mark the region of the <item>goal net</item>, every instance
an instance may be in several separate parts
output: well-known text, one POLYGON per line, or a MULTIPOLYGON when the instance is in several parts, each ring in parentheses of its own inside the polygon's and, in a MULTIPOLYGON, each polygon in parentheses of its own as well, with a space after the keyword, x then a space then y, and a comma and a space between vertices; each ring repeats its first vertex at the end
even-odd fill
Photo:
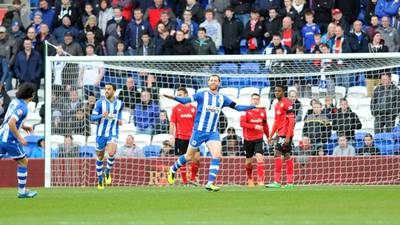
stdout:
MULTIPOLYGON (((269 55, 211 56, 85 57, 56 56, 47 58, 46 69, 46 122, 43 128, 46 136, 46 147, 54 153, 46 152, 46 186, 94 186, 97 179, 95 169, 96 124, 89 120, 95 101, 105 94, 103 90, 106 83, 113 83, 117 86, 116 96, 126 104, 122 114, 123 125, 119 128, 118 151, 112 172, 114 185, 122 186, 139 185, 166 185, 167 168, 178 158, 170 141, 169 126, 172 110, 178 103, 163 97, 162 94, 174 95, 179 87, 185 87, 190 95, 207 89, 208 75, 219 74, 222 81, 219 92, 241 104, 250 104, 251 95, 257 92, 261 97, 261 104, 265 106, 268 125, 271 130, 275 115, 274 108, 277 101, 274 96, 274 87, 279 83, 287 89, 286 96, 294 102, 296 121, 293 140, 293 154, 295 158, 294 181, 298 184, 399 184, 399 175, 400 131, 397 125, 400 106, 399 78, 400 54, 269 55)), ((243 147, 243 130, 240 124, 241 113, 224 107, 218 125, 223 146, 223 157, 217 183, 224 185, 242 185, 246 183, 245 154, 243 147)), ((202 157, 197 178, 200 183, 205 183, 211 156, 206 146, 201 146, 200 151, 202 157)), ((273 180, 273 147, 264 143, 266 183, 273 180)), ((178 185, 181 178, 178 172, 178 185)))

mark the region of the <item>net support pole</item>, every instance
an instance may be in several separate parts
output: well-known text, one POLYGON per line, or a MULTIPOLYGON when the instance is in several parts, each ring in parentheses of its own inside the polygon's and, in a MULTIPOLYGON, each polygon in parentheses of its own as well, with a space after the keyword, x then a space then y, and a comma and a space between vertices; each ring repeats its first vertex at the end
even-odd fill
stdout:
MULTIPOLYGON (((52 77, 51 64, 52 66, 50 59, 46 53, 45 60, 45 73, 44 77, 45 85, 45 97, 44 95, 45 103, 45 150, 46 148, 45 155, 45 161, 44 186, 47 188, 51 187, 51 132, 51 100, 52 96, 51 85, 52 77)), ((47 48, 48 46, 47 40, 44 47, 47 48)))

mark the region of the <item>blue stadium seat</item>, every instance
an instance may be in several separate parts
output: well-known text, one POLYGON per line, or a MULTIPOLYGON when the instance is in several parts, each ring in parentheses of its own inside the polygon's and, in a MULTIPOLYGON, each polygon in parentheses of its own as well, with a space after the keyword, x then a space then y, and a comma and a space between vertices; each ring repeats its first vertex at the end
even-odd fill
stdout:
POLYGON ((25 139, 28 143, 29 144, 34 144, 36 145, 39 140, 44 138, 43 136, 33 135, 29 135, 25 137, 25 139))
POLYGON ((336 132, 332 132, 331 136, 328 140, 328 141, 325 145, 325 147, 327 155, 332 155, 333 151, 335 146, 337 146, 338 138, 338 137, 336 132))
POLYGON ((145 157, 160 157, 161 149, 161 147, 157 145, 148 145, 143 148, 143 149, 145 157))
POLYGON ((225 54, 224 47, 221 46, 219 49, 217 49, 218 54, 220 55, 224 55, 225 54))
POLYGON ((242 77, 238 77, 230 76, 228 77, 222 77, 222 87, 234 87, 240 89, 244 87, 246 87, 250 86, 250 81, 251 79, 246 78, 242 77))
POLYGON ((247 39, 242 39, 240 42, 240 47, 247 47, 247 39))
POLYGON ((363 147, 363 142, 364 138, 367 133, 368 132, 360 131, 358 132, 356 132, 355 135, 355 142, 356 140, 355 147, 357 149, 359 149, 363 147))
POLYGON ((93 146, 82 146, 81 145, 80 150, 79 156, 81 157, 90 158, 94 157, 95 153, 95 147, 93 146))
POLYGON ((240 73, 243 74, 258 74, 260 71, 260 65, 257 63, 243 63, 242 65, 241 63, 240 69, 240 73))
POLYGON ((383 155, 394 155, 397 146, 394 142, 394 134, 392 133, 378 133, 374 135, 374 139, 375 145, 380 151, 382 156, 383 155))
POLYGON ((381 143, 376 145, 376 147, 380 150, 380 154, 383 155, 395 155, 395 153, 398 153, 398 149, 399 145, 398 144, 390 143, 384 144, 386 143, 381 143))
POLYGON ((394 138, 393 136, 394 140, 400 143, 400 124, 398 124, 398 125, 394 127, 392 131, 394 136, 394 138))
POLYGON ((27 156, 29 156, 33 150, 34 149, 37 147, 37 143, 39 140, 44 138, 43 136, 33 135, 29 135, 25 137, 25 141, 26 140, 28 144, 25 146, 23 146, 24 151, 27 156))
POLYGON ((250 84, 249 86, 253 87, 257 87, 261 89, 265 87, 266 87, 270 86, 270 82, 268 78, 266 77, 256 77, 251 79, 250 80, 250 84))
MULTIPOLYGON (((239 73, 244 74, 263 74, 265 73, 261 72, 260 65, 257 63, 243 63, 240 68, 239 73)), ((250 79, 246 79, 247 81, 247 86, 262 88, 268 86, 270 86, 270 83, 267 77, 266 76, 264 77, 253 77, 250 79)))
POLYGON ((218 71, 219 73, 228 74, 237 74, 238 72, 238 65, 233 63, 223 63, 218 66, 218 71))
POLYGON ((328 155, 332 155, 333 153, 333 151, 336 145, 335 143, 328 141, 329 142, 325 144, 326 154, 328 155))
POLYGON ((337 132, 332 132, 331 136, 329 140, 330 142, 337 143, 338 141, 338 137, 337 132))
POLYGON ((394 141, 394 134, 392 133, 378 133, 374 135, 375 143, 376 144, 392 144, 394 141))

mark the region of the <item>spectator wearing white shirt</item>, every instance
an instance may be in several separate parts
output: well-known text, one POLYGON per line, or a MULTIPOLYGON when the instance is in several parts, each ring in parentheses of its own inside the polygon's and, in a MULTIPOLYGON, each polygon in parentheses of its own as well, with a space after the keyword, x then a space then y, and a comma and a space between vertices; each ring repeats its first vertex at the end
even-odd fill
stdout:
POLYGON ((218 22, 218 21, 214 19, 214 13, 215 13, 213 9, 207 9, 205 12, 205 16, 206 20, 202 23, 201 22, 200 27, 204 27, 206 30, 207 31, 207 35, 213 40, 215 44, 217 49, 222 45, 222 31, 221 26, 218 22))
POLYGON ((144 156, 144 151, 140 147, 135 144, 133 135, 128 135, 126 138, 125 144, 118 149, 117 153, 116 153, 118 157, 130 157, 143 158, 144 156))
POLYGON ((355 150, 353 146, 348 144, 348 141, 345 135, 346 134, 340 134, 338 142, 339 145, 335 147, 333 152, 333 156, 355 156, 355 150))
MULTIPOLYGON (((89 92, 93 92, 98 99, 100 96, 100 83, 103 78, 104 74, 104 67, 103 63, 99 62, 85 62, 81 64, 80 63, 79 76, 79 87, 84 87, 85 99, 89 92)), ((95 46, 91 44, 90 45, 89 43, 86 47, 86 52, 87 56, 92 57, 97 55, 94 54, 95 46)))

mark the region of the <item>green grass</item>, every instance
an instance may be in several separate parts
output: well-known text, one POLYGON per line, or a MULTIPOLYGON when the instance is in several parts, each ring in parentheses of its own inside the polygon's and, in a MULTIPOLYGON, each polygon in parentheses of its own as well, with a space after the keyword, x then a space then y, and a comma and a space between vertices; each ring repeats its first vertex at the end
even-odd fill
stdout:
POLYGON ((110 188, 102 191, 92 188, 66 188, 38 189, 39 195, 33 199, 16 199, 16 189, 0 189, 0 225, 22 224, 27 225, 64 225, 71 224, 78 225, 82 224, 133 225, 159 225, 208 224, 225 225, 229 224, 242 225, 256 224, 263 225, 322 225, 329 224, 342 225, 369 224, 373 225, 400 224, 400 186, 312 186, 308 187, 299 187, 289 190, 268 190, 264 188, 230 187, 224 187, 219 193, 207 192, 202 188, 168 187, 159 188, 151 187, 119 188, 110 188))

